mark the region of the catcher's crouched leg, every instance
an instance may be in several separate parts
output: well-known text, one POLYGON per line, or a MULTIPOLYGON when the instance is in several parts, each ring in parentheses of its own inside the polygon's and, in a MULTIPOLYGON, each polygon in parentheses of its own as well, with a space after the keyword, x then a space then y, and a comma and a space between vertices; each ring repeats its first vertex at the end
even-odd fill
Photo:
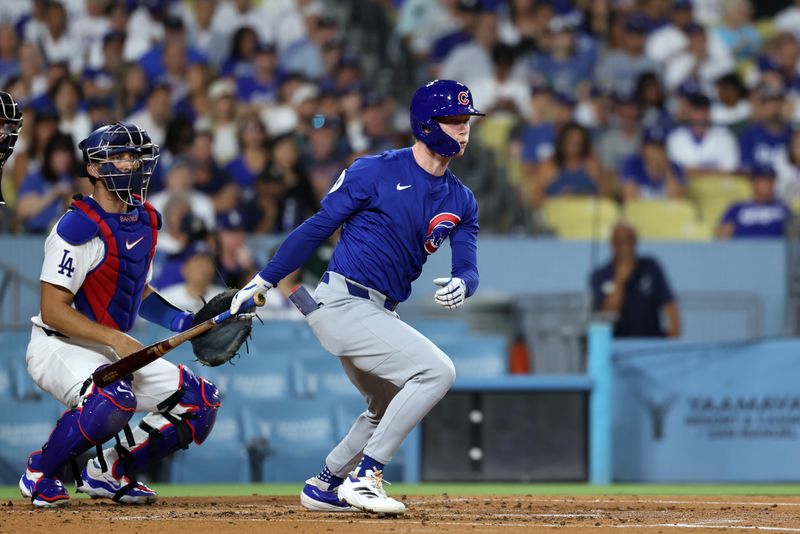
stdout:
POLYGON ((136 408, 136 399, 129 380, 119 380, 103 388, 99 388, 88 381, 84 387, 83 397, 79 406, 63 413, 42 449, 31 454, 27 463, 27 468, 20 481, 20 490, 23 496, 29 497, 36 506, 52 506, 55 502, 68 500, 68 494, 60 482, 65 466, 73 462, 76 457, 94 446, 99 446, 126 427, 136 408))
POLYGON ((91 483, 99 480, 116 487, 114 499, 124 502, 153 502, 156 493, 147 488, 152 494, 150 499, 126 500, 123 491, 127 488, 139 491, 147 487, 136 481, 136 473, 151 463, 162 459, 180 449, 185 449, 193 442, 201 445, 213 428, 220 402, 218 389, 210 382, 196 375, 181 365, 180 370, 181 382, 179 390, 157 406, 161 411, 148 413, 133 431, 133 443, 122 440, 114 447, 104 451, 102 461, 94 460, 89 462, 82 476, 91 483))

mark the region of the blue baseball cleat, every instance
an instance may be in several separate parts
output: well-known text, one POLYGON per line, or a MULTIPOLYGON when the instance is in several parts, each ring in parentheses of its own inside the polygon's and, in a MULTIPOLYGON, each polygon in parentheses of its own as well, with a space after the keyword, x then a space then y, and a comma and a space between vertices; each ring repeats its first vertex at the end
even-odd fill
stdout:
POLYGON ((130 480, 126 477, 118 479, 113 476, 110 469, 104 472, 95 458, 89 461, 81 474, 81 484, 76 490, 88 495, 93 498, 109 498, 117 502, 128 504, 149 504, 155 502, 157 496, 156 492, 140 482, 131 485, 130 480), (124 489, 130 484, 130 488, 124 489))
POLYGON ((66 489, 57 477, 45 477, 41 471, 37 469, 41 453, 38 451, 29 456, 25 473, 21 477, 19 483, 20 492, 23 497, 30 498, 33 505, 39 507, 53 507, 65 505, 69 500, 69 495, 66 489))
POLYGON ((300 500, 303 507, 307 509, 315 511, 336 512, 345 512, 355 510, 349 504, 339 499, 337 489, 329 489, 329 485, 315 477, 307 480, 300 495, 300 500))

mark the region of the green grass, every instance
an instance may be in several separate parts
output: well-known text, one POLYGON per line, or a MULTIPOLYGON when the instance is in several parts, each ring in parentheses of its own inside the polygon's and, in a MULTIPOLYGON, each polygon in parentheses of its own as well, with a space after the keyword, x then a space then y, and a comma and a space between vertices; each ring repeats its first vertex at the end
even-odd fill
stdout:
MULTIPOLYGON (((397 483, 388 488, 393 495, 439 495, 445 493, 452 495, 596 495, 661 495, 684 496, 694 495, 707 496, 761 495, 766 496, 800 496, 800 484, 770 484, 690 485, 620 484, 605 486, 593 486, 586 484, 457 483, 430 483, 414 485, 397 483)), ((183 485, 153 484, 153 488, 163 497, 186 496, 243 496, 258 495, 269 496, 298 495, 302 484, 229 484, 183 485)), ((0 500, 19 498, 19 492, 15 486, 2 486, 0 490, 0 500)))

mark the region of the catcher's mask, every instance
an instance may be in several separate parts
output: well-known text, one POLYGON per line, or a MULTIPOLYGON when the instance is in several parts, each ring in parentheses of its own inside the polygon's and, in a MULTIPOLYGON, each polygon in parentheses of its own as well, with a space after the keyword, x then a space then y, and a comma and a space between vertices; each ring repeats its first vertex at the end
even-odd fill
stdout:
POLYGON ((22 127, 23 120, 19 106, 9 93, 0 91, 0 164, 4 162, 12 153, 22 127))
POLYGON ((98 128, 80 143, 79 147, 82 151, 84 163, 88 166, 93 165, 108 190, 115 192, 122 201, 131 206, 139 205, 144 201, 151 176, 156 165, 160 154, 159 145, 153 144, 146 131, 129 122, 122 121, 98 128))

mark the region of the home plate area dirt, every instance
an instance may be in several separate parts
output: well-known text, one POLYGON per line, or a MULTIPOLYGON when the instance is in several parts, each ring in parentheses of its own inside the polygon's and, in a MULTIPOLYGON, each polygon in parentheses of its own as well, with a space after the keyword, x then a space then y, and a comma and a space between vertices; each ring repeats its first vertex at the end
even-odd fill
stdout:
POLYGON ((352 534, 383 532, 400 533, 502 533, 558 531, 568 533, 620 532, 622 528, 639 533, 668 534, 684 531, 718 532, 735 531, 800 532, 800 497, 643 497, 630 496, 608 497, 506 496, 399 496, 408 506, 408 512, 399 518, 360 513, 315 513, 304 510, 295 497, 273 497, 269 496, 166 498, 151 506, 128 506, 76 498, 64 508, 47 510, 33 509, 26 500, 11 500, 0 503, 0 533, 92 534, 153 533, 200 533, 219 534, 233 532, 262 533, 311 533, 346 532, 352 534))

